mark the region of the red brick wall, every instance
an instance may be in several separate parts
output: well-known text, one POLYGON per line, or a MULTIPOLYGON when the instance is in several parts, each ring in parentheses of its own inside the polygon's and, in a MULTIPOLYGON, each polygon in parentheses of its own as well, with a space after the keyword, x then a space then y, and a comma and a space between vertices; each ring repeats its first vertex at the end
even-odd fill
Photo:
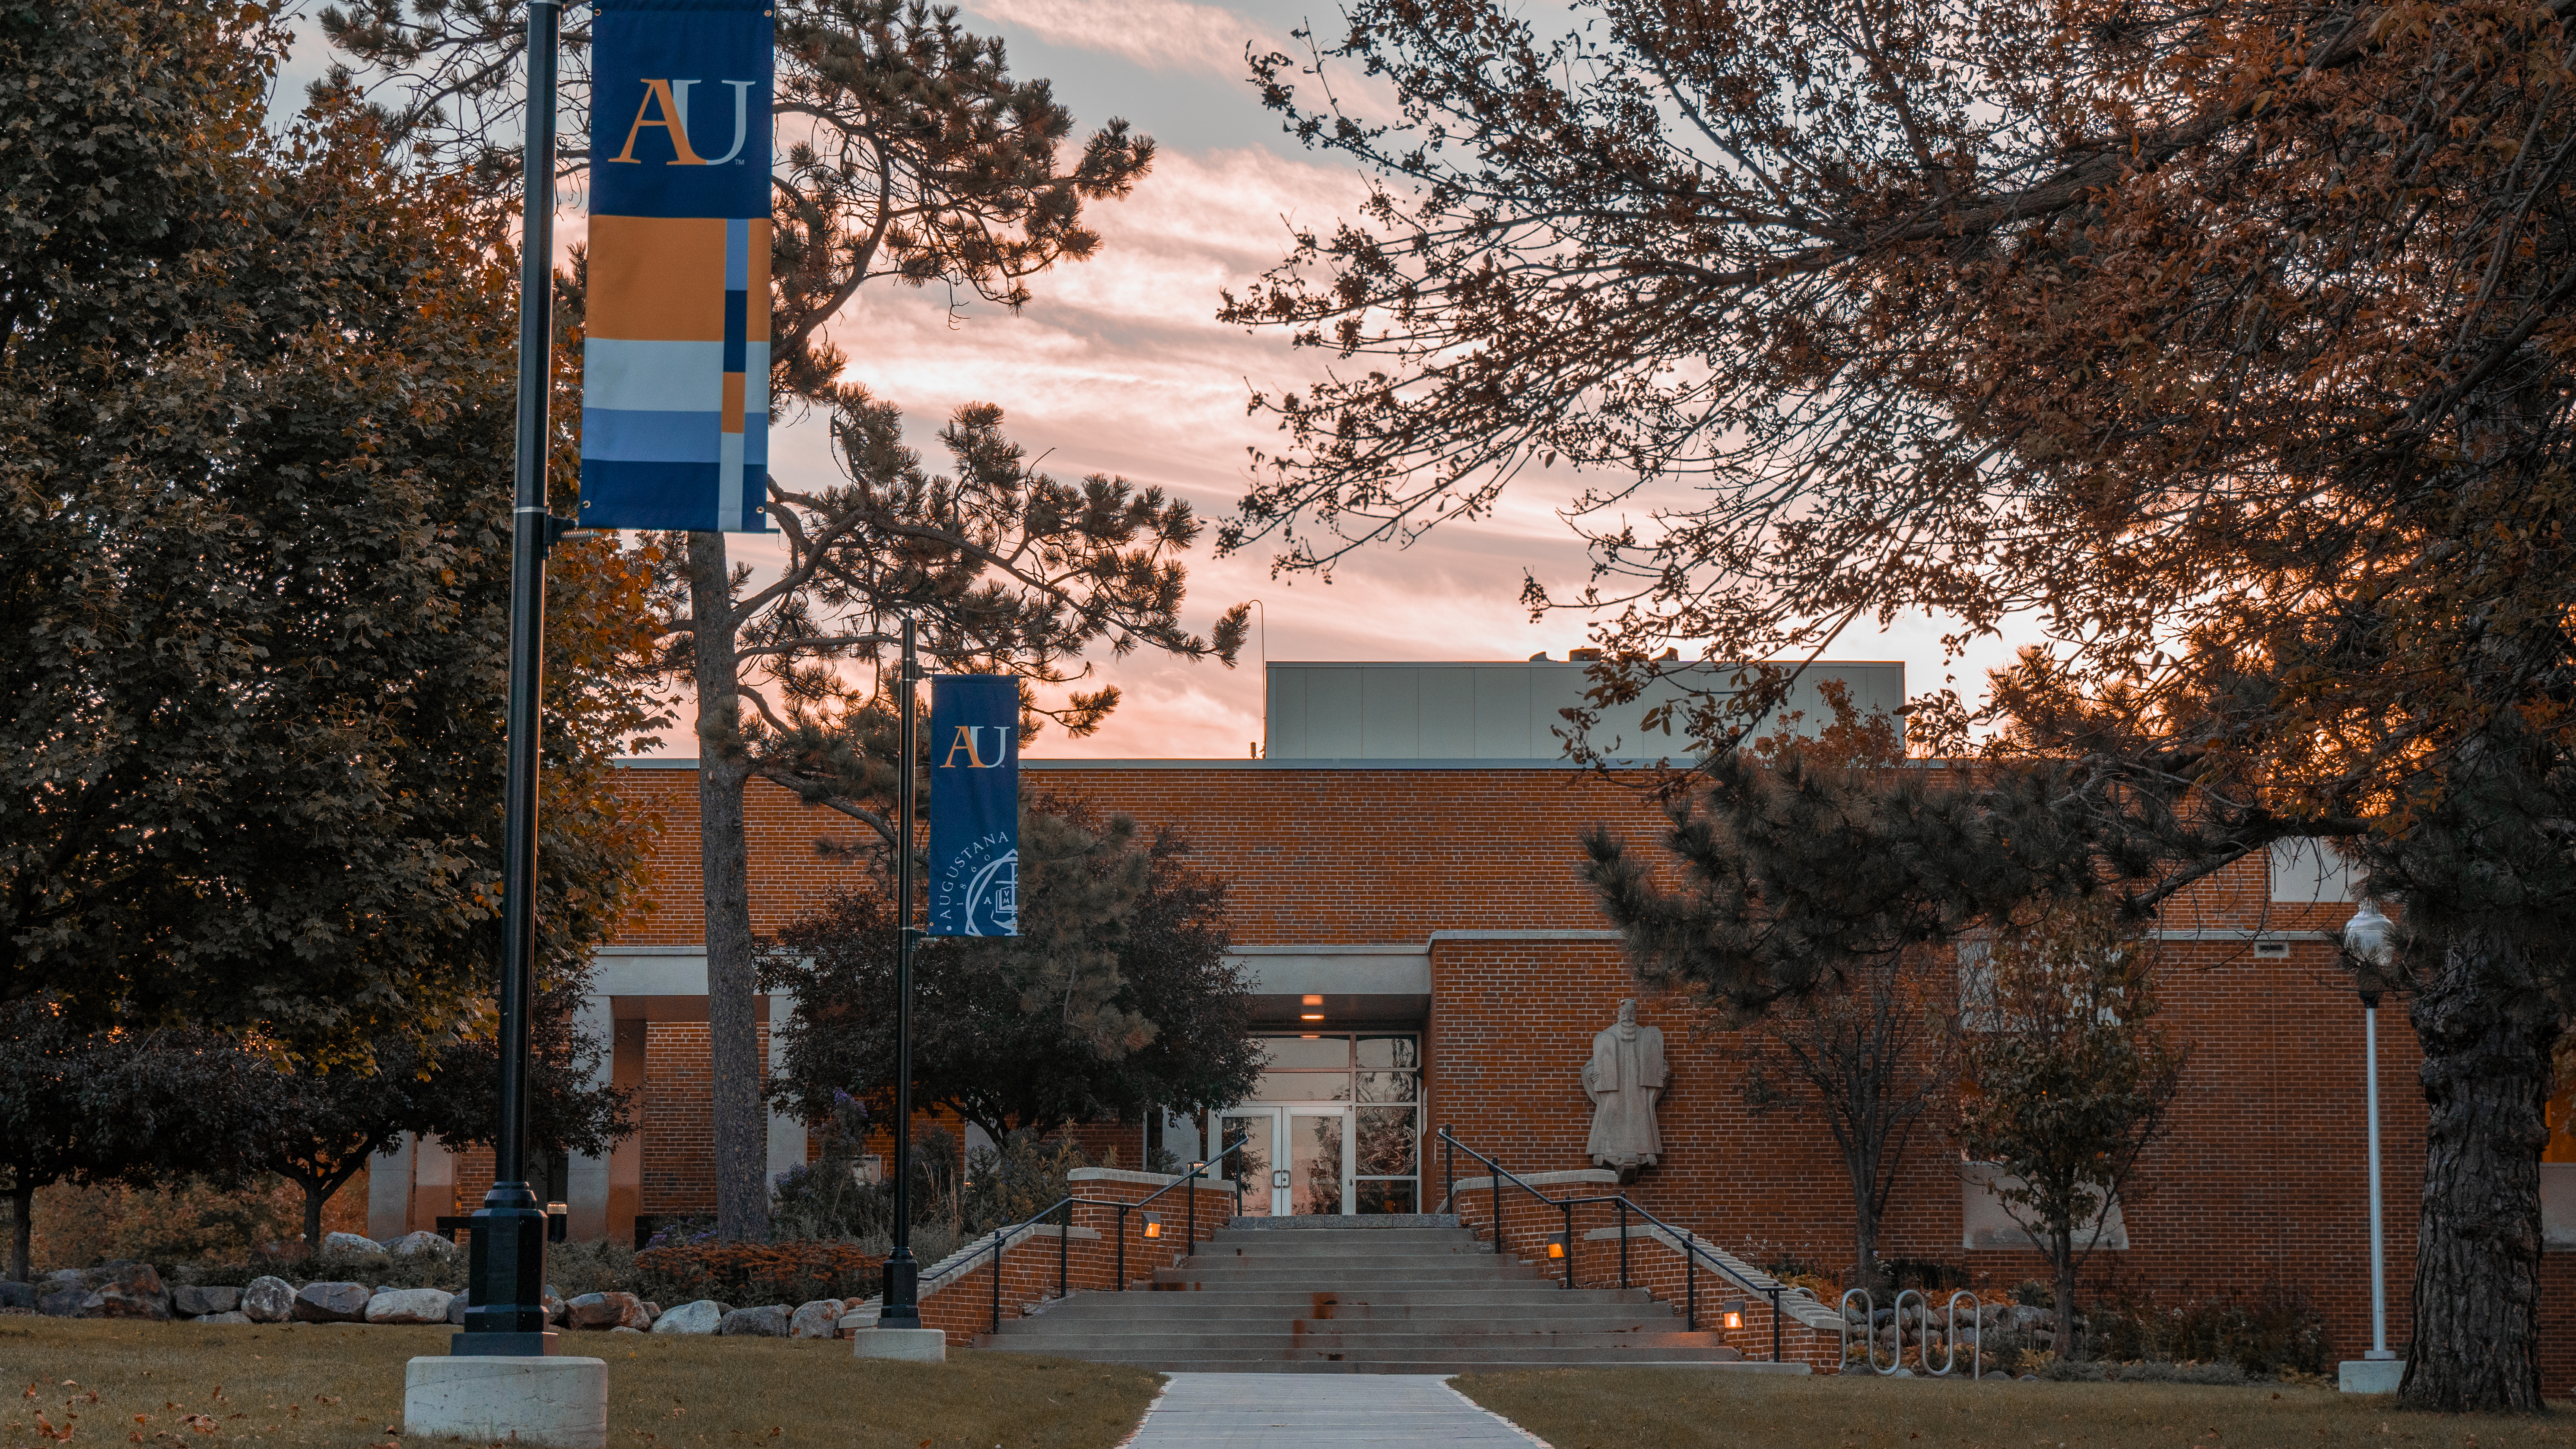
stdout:
MULTIPOLYGON (((2359 1009, 2323 941, 2295 941, 2289 959, 2255 959, 2241 939, 2170 942, 2165 987, 2167 1026, 2194 1053, 2168 1141, 2152 1155, 2124 1215, 2132 1249, 2097 1253, 2087 1272, 2100 1286, 2167 1297, 2296 1288, 2326 1312, 2337 1357, 2368 1346, 2368 1270, 2359 1009)), ((1603 923, 1576 874, 1576 833, 1597 820, 1642 843, 1663 826, 1650 804, 1620 782, 1562 770, 1083 769, 1032 771, 1028 787, 1068 793, 1188 832, 1199 862, 1229 879, 1237 944, 1422 943, 1438 930, 1598 929, 1603 923)), ((1634 989, 1611 942, 1449 940, 1433 946, 1433 1013, 1426 1027, 1427 1118, 1525 1171, 1580 1167, 1589 1111, 1578 1081, 1590 1037, 1634 989)), ((1778 1248, 1838 1270, 1850 1261, 1850 1196, 1837 1155, 1820 1124, 1747 1110, 1728 1033, 1696 1033, 1675 1003, 1645 999, 1642 1016, 1665 1030, 1674 1081, 1661 1116, 1667 1159, 1630 1190, 1653 1210, 1756 1257, 1778 1248)), ((2380 1021, 2391 1340, 2405 1343, 2423 1123, 2416 1043, 2394 999, 2380 1021)), ((754 925, 773 930, 857 875, 815 857, 813 840, 847 835, 831 816, 757 781, 749 788, 754 925)), ((1960 1249, 1961 1193, 1937 1136, 1918 1140, 1892 1201, 1881 1252, 1962 1264, 1978 1283, 2006 1285, 2044 1272, 2036 1254, 1960 1249)), ((628 786, 674 823, 655 849, 657 909, 629 927, 633 943, 694 943, 699 937, 692 773, 636 770, 628 786)), ((2170 904, 2161 923, 2168 931, 2330 931, 2349 907, 2270 904, 2261 861, 2226 871, 2170 904)), ((2554 1393, 2576 1387, 2576 1256, 2552 1254, 2544 1266, 2546 1384, 2554 1393)), ((1439 1153, 1425 1144, 1425 1205, 1439 1197, 1439 1153)), ((647 1199, 669 1151, 657 1135, 647 1151, 647 1199)), ((1122 1163, 1134 1162, 1136 1129, 1114 1129, 1122 1163)))
MULTIPOLYGON (((1053 1233, 1033 1234, 1005 1247, 1001 1255, 998 1314, 1003 1323, 1020 1316, 1023 1306, 1068 1291, 1115 1291, 1120 1283, 1122 1214, 1104 1203, 1137 1204, 1152 1196, 1151 1208, 1124 1213, 1123 1277, 1131 1290, 1150 1285, 1154 1269, 1176 1264, 1186 1251, 1189 1194, 1197 1194, 1197 1235, 1208 1239, 1232 1210, 1233 1194, 1205 1184, 1162 1190, 1162 1184, 1109 1181, 1075 1182, 1075 1195, 1087 1201, 1075 1207, 1070 1240, 1053 1233), (1149 1240, 1144 1236, 1147 1211, 1160 1216, 1161 1237, 1149 1240)), ((966 1273, 944 1280, 926 1292, 919 1303, 924 1326, 944 1330, 952 1347, 965 1347, 993 1329, 997 1310, 992 1260, 988 1255, 966 1273)))

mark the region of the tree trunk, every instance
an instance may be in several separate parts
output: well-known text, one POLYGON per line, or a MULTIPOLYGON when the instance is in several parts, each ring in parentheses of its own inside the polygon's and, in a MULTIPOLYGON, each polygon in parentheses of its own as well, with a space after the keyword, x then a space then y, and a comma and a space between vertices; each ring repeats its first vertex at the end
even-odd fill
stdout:
POLYGON ((1876 1152, 1862 1149, 1846 1153, 1846 1170, 1854 1200, 1854 1285, 1876 1292, 1882 1281, 1875 1249, 1879 1231, 1879 1197, 1876 1152))
POLYGON ((2076 1322, 2077 1256, 2074 1245, 2074 1228, 2052 1234, 2051 1239, 2055 1287, 2055 1308, 2056 1320, 2054 1351, 2060 1361, 2073 1362, 2082 1359, 2082 1341, 2076 1322))
POLYGON ((2407 1406, 2442 1411, 2538 1411, 2542 1406, 2537 1351, 2541 1228, 2537 1166, 2548 1136, 2543 1115, 2558 1017, 2535 979, 2528 949, 2489 932, 2462 931, 2444 941, 2439 967, 2412 997, 2409 1016, 2424 1049, 2420 1075, 2428 1110, 2410 1349, 2400 1394, 2407 1406))
POLYGON ((720 533, 693 532, 687 536, 699 756, 700 820, 718 1237, 728 1241, 758 1241, 768 1237, 767 1124, 762 1105, 757 986, 748 898, 744 792, 751 765, 743 736, 725 542, 720 533))
POLYGON ((11 1276, 15 1281, 32 1282, 31 1246, 32 1242, 32 1206, 35 1188, 22 1177, 10 1196, 13 1214, 11 1256, 11 1276))
POLYGON ((323 1246, 323 1222, 324 1208, 336 1185, 317 1180, 309 1180, 300 1183, 303 1193, 303 1238, 308 1255, 321 1253, 323 1246))

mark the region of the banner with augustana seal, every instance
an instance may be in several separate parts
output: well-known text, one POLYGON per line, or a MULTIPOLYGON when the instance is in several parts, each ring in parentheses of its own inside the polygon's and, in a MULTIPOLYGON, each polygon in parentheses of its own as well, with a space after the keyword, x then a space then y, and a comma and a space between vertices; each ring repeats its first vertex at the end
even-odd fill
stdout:
POLYGON ((930 833, 928 867, 928 934, 935 936, 1017 936, 1018 774, 1019 691, 1017 681, 1007 676, 945 675, 931 677, 930 752, 930 833))

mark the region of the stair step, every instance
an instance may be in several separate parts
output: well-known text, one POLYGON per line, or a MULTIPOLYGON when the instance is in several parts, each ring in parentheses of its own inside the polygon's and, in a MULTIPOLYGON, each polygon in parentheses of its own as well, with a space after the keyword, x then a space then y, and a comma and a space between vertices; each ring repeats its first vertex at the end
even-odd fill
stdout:
POLYGON ((999 1337, 1015 1339, 1078 1339, 1085 1348, 1128 1350, 1168 1348, 1187 1351, 1262 1348, 1316 1348, 1375 1351, 1466 1348, 1596 1347, 1627 1350, 1638 1345, 1697 1349, 1726 1347, 1715 1335, 1673 1331, 1521 1330, 1491 1333, 1461 1330, 1457 1325, 1427 1327, 1410 1333, 1381 1329, 1335 1331, 1331 1325, 1316 1325, 1307 1332, 1249 1331, 1217 1332, 1058 1330, 1051 1333, 1032 1321, 1006 1322, 999 1337))
POLYGON ((1177 1265, 1156 1268, 1139 1291, 1086 1292, 1047 1302, 979 1340, 998 1351, 1051 1354, 1167 1370, 1444 1373, 1554 1364, 1729 1364, 1741 1358, 1715 1334, 1686 1332, 1681 1315, 1640 1289, 1562 1287, 1561 1268, 1494 1252, 1463 1229, 1448 1225, 1346 1226, 1307 1219, 1292 1226, 1228 1226, 1177 1265))
POLYGON ((1555 1287, 1551 1284, 1403 1284, 1390 1288, 1361 1282, 1333 1282, 1302 1290, 1280 1284, 1249 1284, 1245 1287, 1226 1287, 1222 1284, 1160 1284, 1131 1290, 1127 1297, 1193 1297, 1235 1307, 1307 1307, 1321 1294, 1339 1302, 1490 1302, 1500 1308, 1570 1300, 1574 1302, 1645 1302, 1650 1299, 1642 1287, 1555 1287))
POLYGON ((1074 1356, 1093 1362, 1166 1365, 1205 1370, 1231 1365, 1258 1368, 1297 1362, 1334 1362, 1371 1365, 1374 1372, 1458 1372, 1490 1367, 1741 1361, 1731 1348, 1692 1349, 1642 1346, 1630 1349, 1592 1347, 1472 1348, 1427 1347, 1421 1350, 1377 1354, 1325 1349, 1128 1350, 1105 1348, 1066 1355, 1062 1345, 1003 1337, 982 1345, 994 1351, 1074 1356), (1438 1369, 1397 1366, 1427 1363, 1452 1366, 1438 1369))
POLYGON ((1205 1304, 1202 1300, 1166 1298, 1153 1303, 1103 1304, 1094 1300, 1114 1295, 1078 1295, 1050 1303, 1023 1321, 1050 1319, 1081 1323, 1180 1322, 1216 1325, 1253 1322, 1485 1322, 1562 1324, 1621 1323, 1680 1323, 1680 1316, 1660 1305, 1631 1301, 1528 1305, 1499 1320, 1489 1302, 1412 1305, 1334 1302, 1278 1305, 1276 1309, 1247 1312, 1205 1304))

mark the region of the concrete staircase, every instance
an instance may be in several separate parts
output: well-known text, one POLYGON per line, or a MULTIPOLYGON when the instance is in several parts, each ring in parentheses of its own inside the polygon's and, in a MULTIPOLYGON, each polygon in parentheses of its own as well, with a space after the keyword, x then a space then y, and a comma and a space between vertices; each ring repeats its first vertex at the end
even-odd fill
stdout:
POLYGON ((1181 1267, 1156 1270, 1151 1291, 1089 1292, 1044 1302, 978 1342, 991 1349, 1131 1364, 1164 1371, 1446 1373, 1571 1364, 1716 1364, 1742 1361, 1716 1334, 1684 1332, 1679 1314, 1640 1290, 1567 1289, 1545 1269, 1495 1254, 1452 1218, 1417 1215, 1405 1217, 1236 1219, 1181 1267))

